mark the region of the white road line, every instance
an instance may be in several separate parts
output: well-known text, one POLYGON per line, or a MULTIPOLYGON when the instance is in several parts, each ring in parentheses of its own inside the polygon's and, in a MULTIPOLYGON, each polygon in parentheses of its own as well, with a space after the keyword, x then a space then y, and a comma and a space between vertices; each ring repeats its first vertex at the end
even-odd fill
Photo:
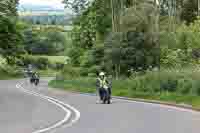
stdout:
POLYGON ((40 95, 30 92, 26 90, 21 90, 24 92, 31 95, 37 96, 50 102, 58 106, 66 112, 66 114, 63 120, 60 121, 54 125, 50 127, 43 129, 32 132, 33 133, 43 133, 49 131, 58 127, 62 125, 63 125, 63 123, 67 122, 69 119, 71 115, 71 114, 70 110, 66 109, 64 106, 53 101, 44 97, 43 97, 40 95))
POLYGON ((42 133, 52 130, 65 124, 69 120, 71 115, 71 111, 69 110, 70 109, 75 112, 75 118, 74 118, 66 125, 65 126, 69 127, 71 126, 80 119, 80 112, 76 109, 70 105, 64 103, 54 98, 49 97, 35 92, 34 91, 30 91, 23 88, 22 85, 24 83, 18 84, 20 83, 16 84, 16 87, 20 89, 24 92, 28 94, 36 96, 46 100, 56 105, 62 109, 66 112, 66 114, 63 120, 60 121, 54 125, 50 127, 36 131, 32 132, 33 133, 42 133), (68 110, 67 108, 69 108, 68 110))

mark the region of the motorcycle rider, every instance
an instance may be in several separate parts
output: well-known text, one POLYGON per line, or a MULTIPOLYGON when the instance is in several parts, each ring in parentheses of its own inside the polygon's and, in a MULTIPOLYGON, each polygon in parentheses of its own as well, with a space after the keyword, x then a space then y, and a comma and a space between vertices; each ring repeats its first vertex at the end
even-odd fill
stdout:
POLYGON ((109 95, 111 95, 111 88, 109 87, 109 83, 106 77, 104 72, 100 72, 99 74, 99 78, 98 76, 96 83, 97 91, 97 95, 99 95, 100 101, 101 103, 103 100, 103 96, 105 92, 105 89, 108 89, 109 95))
POLYGON ((39 76, 37 72, 33 72, 31 76, 31 80, 30 78, 32 84, 34 81, 37 85, 39 82, 39 76))

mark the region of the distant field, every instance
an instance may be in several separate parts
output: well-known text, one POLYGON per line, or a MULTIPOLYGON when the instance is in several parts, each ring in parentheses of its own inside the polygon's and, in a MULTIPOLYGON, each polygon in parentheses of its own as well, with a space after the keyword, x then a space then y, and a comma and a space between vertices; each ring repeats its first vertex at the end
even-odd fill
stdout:
MULTIPOLYGON (((64 63, 70 58, 66 56, 47 56, 43 55, 45 56, 39 55, 34 55, 33 57, 37 58, 41 57, 46 58, 52 63, 57 63, 55 62, 60 63, 64 63)), ((0 57, 0 67, 4 62, 5 64, 5 60, 1 55, 0 57)), ((33 56, 31 55, 30 55, 28 56, 33 56)))
POLYGON ((46 58, 52 63, 56 63, 54 62, 61 63, 65 63, 68 58, 67 56, 47 56, 37 55, 33 57, 39 58, 40 57, 46 58))
POLYGON ((68 25, 63 26, 61 25, 33 25, 33 28, 41 28, 39 29, 44 28, 57 28, 61 29, 65 31, 70 31, 74 28, 72 26, 68 25))
POLYGON ((50 11, 35 11, 33 12, 29 11, 25 11, 27 12, 19 12, 19 15, 22 16, 43 16, 50 15, 48 16, 55 15, 65 15, 65 13, 64 12, 54 11, 48 12, 50 11))

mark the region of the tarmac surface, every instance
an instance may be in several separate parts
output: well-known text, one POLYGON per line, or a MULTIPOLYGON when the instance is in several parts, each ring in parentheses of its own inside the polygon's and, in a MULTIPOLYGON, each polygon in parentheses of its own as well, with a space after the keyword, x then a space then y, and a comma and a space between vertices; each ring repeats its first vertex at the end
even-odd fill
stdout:
POLYGON ((30 85, 28 80, 8 80, 0 81, 0 132, 3 133, 200 133, 200 113, 194 111, 183 109, 162 105, 138 102, 117 99, 113 99, 113 103, 109 105, 105 104, 96 104, 97 97, 93 96, 72 93, 54 89, 48 87, 48 80, 43 78, 38 86, 30 85))

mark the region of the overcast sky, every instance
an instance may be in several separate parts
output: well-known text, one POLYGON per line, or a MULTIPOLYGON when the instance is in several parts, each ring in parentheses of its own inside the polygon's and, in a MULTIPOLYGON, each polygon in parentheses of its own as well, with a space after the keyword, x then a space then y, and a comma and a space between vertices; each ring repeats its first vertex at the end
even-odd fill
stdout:
POLYGON ((41 5, 46 5, 53 6, 61 8, 64 8, 64 5, 62 4, 62 0, 20 0, 20 4, 26 4, 41 5))

